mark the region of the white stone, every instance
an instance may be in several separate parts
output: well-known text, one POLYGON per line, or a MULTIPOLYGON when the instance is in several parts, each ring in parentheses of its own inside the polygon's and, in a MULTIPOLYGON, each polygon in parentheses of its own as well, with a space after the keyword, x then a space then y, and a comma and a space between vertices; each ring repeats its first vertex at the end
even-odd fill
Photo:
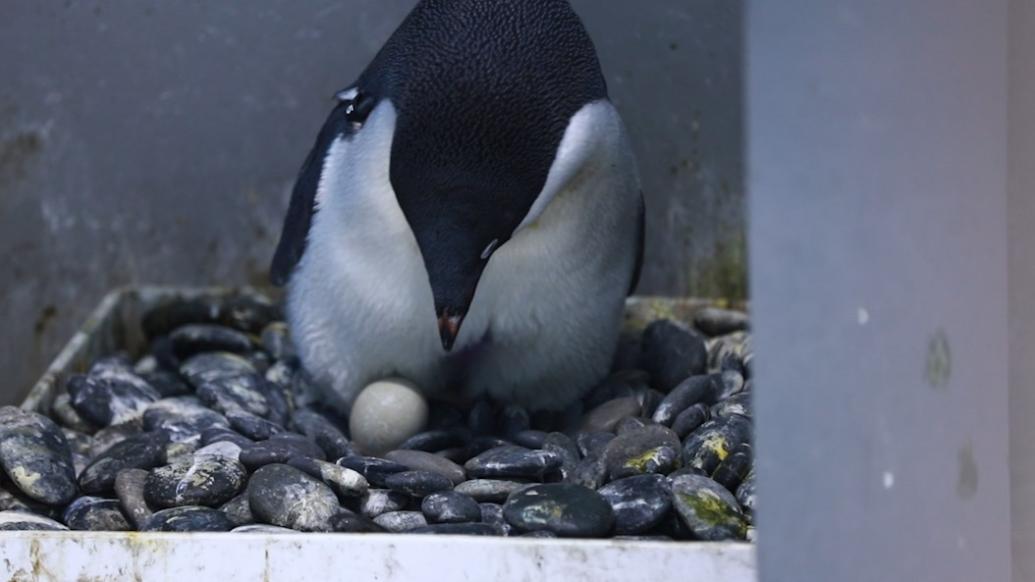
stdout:
POLYGON ((349 426, 353 442, 363 454, 380 455, 395 448, 407 439, 423 430, 427 421, 428 413, 428 403, 413 383, 402 379, 393 378, 372 383, 362 390, 352 406, 349 426))

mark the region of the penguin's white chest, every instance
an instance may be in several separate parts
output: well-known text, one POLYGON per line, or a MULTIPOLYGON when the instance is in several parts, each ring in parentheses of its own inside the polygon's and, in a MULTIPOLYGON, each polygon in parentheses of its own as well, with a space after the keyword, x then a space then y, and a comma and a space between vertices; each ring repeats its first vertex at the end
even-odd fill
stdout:
POLYGON ((428 394, 447 392, 465 396, 488 395, 535 409, 564 407, 608 372, 635 260, 640 196, 635 164, 617 114, 608 102, 589 104, 572 119, 543 191, 522 227, 490 258, 452 352, 444 351, 439 337, 431 288, 420 251, 389 182, 389 162, 396 114, 388 102, 376 110, 362 130, 349 141, 341 139, 329 150, 317 195, 317 205, 306 251, 291 279, 288 312, 303 363, 335 404, 346 409, 366 384, 394 374, 414 381, 428 394))

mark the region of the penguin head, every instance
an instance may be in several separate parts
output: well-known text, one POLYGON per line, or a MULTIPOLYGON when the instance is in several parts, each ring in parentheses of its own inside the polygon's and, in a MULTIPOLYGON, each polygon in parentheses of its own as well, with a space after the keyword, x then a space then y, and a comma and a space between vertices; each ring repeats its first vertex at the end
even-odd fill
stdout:
POLYGON ((339 95, 347 123, 337 122, 338 131, 362 132, 365 119, 380 107, 392 106, 396 115, 388 170, 392 190, 419 248, 427 272, 443 347, 450 351, 475 296, 481 276, 497 250, 506 246, 517 230, 534 220, 533 207, 541 211, 544 188, 570 120, 585 104, 607 98, 606 86, 591 39, 566 0, 421 0, 355 83, 339 95))

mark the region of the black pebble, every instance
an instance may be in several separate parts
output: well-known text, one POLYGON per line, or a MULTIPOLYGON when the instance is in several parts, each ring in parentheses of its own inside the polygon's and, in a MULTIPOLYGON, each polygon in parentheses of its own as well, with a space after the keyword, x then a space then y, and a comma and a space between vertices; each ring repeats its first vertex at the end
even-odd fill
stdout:
POLYGON ((386 487, 386 481, 387 477, 393 474, 403 472, 409 469, 407 466, 387 460, 375 457, 357 456, 350 456, 338 459, 338 464, 342 466, 356 471, 365 477, 371 486, 382 488, 386 487))
POLYGON ((233 525, 223 512, 207 507, 195 507, 187 506, 167 509, 154 513, 143 525, 139 530, 145 532, 224 532, 233 529, 233 525))
POLYGON ((292 414, 290 424, 292 429, 314 441, 325 453, 327 459, 338 459, 350 453, 350 441, 340 429, 326 416, 316 411, 308 409, 299 409, 292 414))
POLYGON ((524 532, 540 530, 546 530, 564 537, 602 537, 611 532, 614 522, 614 515, 610 504, 597 492, 582 486, 567 484, 548 484, 534 486, 512 494, 504 506, 504 515, 507 521, 518 530, 524 532))
POLYGON ((650 324, 644 332, 642 342, 641 367, 650 374, 655 387, 665 392, 669 391, 689 376, 706 373, 708 356, 704 339, 698 334, 684 324, 670 320, 659 320, 650 324))
POLYGON ((80 488, 84 493, 93 495, 113 491, 118 473, 125 469, 151 469, 163 464, 166 446, 169 442, 169 435, 163 431, 155 431, 131 437, 114 445, 94 459, 80 474, 78 480, 80 488))
POLYGON ((454 523, 477 522, 482 518, 482 510, 474 499, 467 495, 453 491, 443 491, 431 494, 424 498, 421 505, 421 509, 429 523, 454 523))
POLYGON ((467 461, 465 468, 470 478, 526 478, 541 479, 544 474, 560 467, 562 460, 555 454, 544 451, 527 449, 514 446, 504 446, 489 450, 467 461))
POLYGON ((629 477, 615 481, 599 489, 599 493, 611 506, 615 515, 615 534, 620 535, 634 535, 646 533, 659 525, 665 518, 671 509, 672 505, 671 493, 667 478, 661 475, 652 474, 629 477))
POLYGON ((418 498, 424 497, 433 493, 452 489, 453 483, 447 478, 440 474, 428 471, 410 470, 389 475, 385 480, 385 485, 391 490, 418 498))
POLYGON ((86 496, 73 501, 65 510, 63 520, 71 530, 90 531, 129 531, 133 529, 123 514, 117 500, 86 496))

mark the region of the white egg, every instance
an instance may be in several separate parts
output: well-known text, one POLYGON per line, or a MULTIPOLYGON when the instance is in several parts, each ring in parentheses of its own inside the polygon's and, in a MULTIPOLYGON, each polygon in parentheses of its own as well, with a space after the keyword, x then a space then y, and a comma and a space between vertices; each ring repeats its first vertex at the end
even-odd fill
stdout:
POLYGON ((428 406, 426 400, 413 383, 403 379, 393 378, 372 383, 362 390, 352 406, 349 425, 352 441, 362 453, 369 455, 380 455, 395 448, 407 439, 423 430, 428 419, 428 406))

